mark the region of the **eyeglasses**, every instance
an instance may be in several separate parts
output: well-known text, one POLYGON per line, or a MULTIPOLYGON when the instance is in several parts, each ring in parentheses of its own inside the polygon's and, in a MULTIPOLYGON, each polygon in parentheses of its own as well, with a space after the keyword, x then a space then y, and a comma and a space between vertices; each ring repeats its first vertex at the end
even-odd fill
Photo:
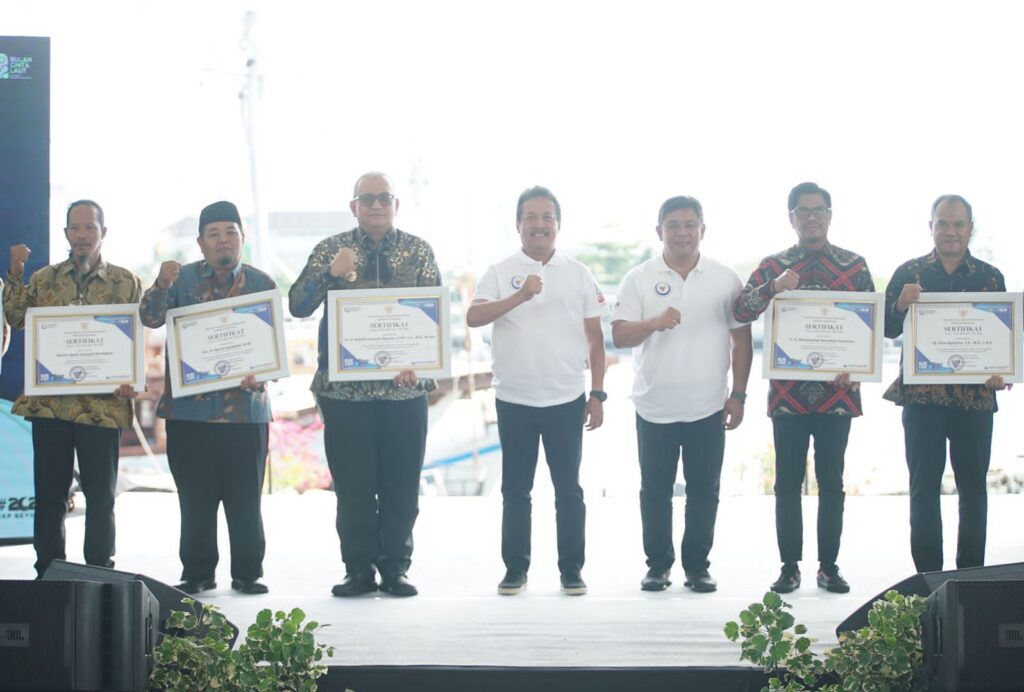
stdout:
POLYGON ((371 194, 365 194, 359 195, 353 198, 353 201, 358 201, 361 206, 366 207, 372 207, 375 202, 379 202, 381 206, 386 207, 391 206, 395 197, 392 193, 382 193, 377 195, 371 194))
POLYGON ((815 208, 798 207, 790 211, 799 219, 806 220, 812 216, 822 220, 831 209, 823 206, 813 207, 815 208))

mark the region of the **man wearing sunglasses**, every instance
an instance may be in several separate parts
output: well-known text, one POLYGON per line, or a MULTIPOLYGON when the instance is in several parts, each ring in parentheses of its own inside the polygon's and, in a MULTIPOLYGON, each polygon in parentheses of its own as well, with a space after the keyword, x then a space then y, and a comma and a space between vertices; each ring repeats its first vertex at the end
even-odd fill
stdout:
MULTIPOLYGON (((418 590, 407 578, 413 547, 412 531, 418 512, 419 481, 425 452, 427 425, 427 393, 437 387, 432 380, 419 380, 412 370, 403 370, 392 379, 355 382, 330 382, 328 375, 327 311, 320 321, 318 369, 312 385, 325 426, 325 446, 337 500, 337 530, 347 577, 331 589, 334 596, 347 598, 380 590, 398 597, 416 596, 418 590)), ((399 203, 389 178, 380 172, 369 172, 357 179, 350 206, 358 227, 329 237, 317 245, 288 295, 291 315, 306 318, 325 302, 328 290, 397 288, 440 285, 440 273, 429 243, 393 226, 399 203)))
MULTIPOLYGON (((768 412, 773 424, 776 460, 775 465, 776 528, 782 566, 780 575, 770 588, 779 593, 789 593, 801 585, 802 531, 801 495, 810 438, 814 439, 815 473, 818 486, 817 532, 819 569, 817 575, 818 586, 831 592, 846 593, 850 588, 836 564, 842 529, 844 501, 843 476, 845 454, 852 418, 862 414, 859 387, 843 372, 831 382, 770 380, 768 412)), ((830 193, 811 181, 794 186, 788 197, 789 220, 798 237, 798 244, 760 261, 734 305, 734 317, 743 323, 757 320, 776 294, 789 290, 874 291, 874 284, 863 257, 830 244, 827 237, 832 214, 830 193)))

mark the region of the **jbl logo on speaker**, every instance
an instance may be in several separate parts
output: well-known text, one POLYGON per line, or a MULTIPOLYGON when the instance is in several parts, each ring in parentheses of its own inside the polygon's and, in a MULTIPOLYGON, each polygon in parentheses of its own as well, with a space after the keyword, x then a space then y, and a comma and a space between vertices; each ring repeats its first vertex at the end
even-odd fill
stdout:
POLYGON ((1018 623, 1016 624, 1000 624, 998 628, 998 645, 1002 648, 1024 648, 1024 623, 1018 623))
POLYGON ((29 647, 29 632, 30 628, 28 623, 0 623, 0 647, 29 647))

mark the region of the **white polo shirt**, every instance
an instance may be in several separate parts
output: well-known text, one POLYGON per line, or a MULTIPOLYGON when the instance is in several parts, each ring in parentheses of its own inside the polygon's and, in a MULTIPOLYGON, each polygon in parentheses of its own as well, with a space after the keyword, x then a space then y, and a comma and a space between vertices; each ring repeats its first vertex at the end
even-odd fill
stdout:
POLYGON ((517 292, 528 275, 535 274, 543 279, 543 290, 531 300, 512 309, 493 323, 492 349, 494 384, 497 398, 505 402, 537 407, 544 407, 567 403, 585 393, 585 377, 589 348, 584 329, 583 319, 603 316, 607 310, 604 296, 589 269, 583 264, 556 251, 546 265, 520 251, 487 269, 476 289, 474 300, 497 301, 517 292))
POLYGON ((681 313, 681 322, 675 328, 654 333, 633 350, 635 379, 631 397, 640 416, 652 423, 692 422, 705 418, 722 409, 727 395, 727 381, 731 357, 730 330, 744 326, 732 316, 732 303, 742 290, 742 281, 735 271, 701 254, 696 265, 685 280, 668 266, 661 255, 630 270, 624 278, 618 292, 611 321, 639 321, 657 316, 669 307, 675 307, 681 313))

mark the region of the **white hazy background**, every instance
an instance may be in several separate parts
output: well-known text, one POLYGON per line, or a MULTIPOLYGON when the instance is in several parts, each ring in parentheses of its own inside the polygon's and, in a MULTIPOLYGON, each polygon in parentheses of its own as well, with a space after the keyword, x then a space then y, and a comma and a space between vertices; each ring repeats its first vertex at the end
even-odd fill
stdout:
POLYGON ((253 11, 263 94, 257 109, 262 212, 345 210, 354 178, 367 169, 387 170, 397 181, 402 204, 398 224, 432 241, 442 268, 483 267, 515 248, 514 203, 520 190, 535 183, 550 186, 562 200, 564 248, 596 241, 653 241, 657 207, 668 195, 691 194, 703 201, 708 229, 704 251, 732 265, 751 263, 794 242, 784 204, 790 187, 812 179, 833 192, 832 242, 865 255, 875 275, 888 276, 901 261, 930 251, 929 208, 939 193, 962 193, 976 208, 975 252, 1003 269, 1011 290, 1020 290, 1021 166, 1024 156, 1021 72, 1024 56, 1018 2, 572 2, 559 0, 507 2, 132 2, 1 0, 0 34, 52 37, 52 233, 54 258, 61 255, 64 205, 85 196, 104 204, 110 233, 104 256, 132 267, 154 266, 154 233, 218 198, 233 199, 247 215, 253 207, 239 93, 244 84, 245 50, 240 46, 247 10, 253 11))

